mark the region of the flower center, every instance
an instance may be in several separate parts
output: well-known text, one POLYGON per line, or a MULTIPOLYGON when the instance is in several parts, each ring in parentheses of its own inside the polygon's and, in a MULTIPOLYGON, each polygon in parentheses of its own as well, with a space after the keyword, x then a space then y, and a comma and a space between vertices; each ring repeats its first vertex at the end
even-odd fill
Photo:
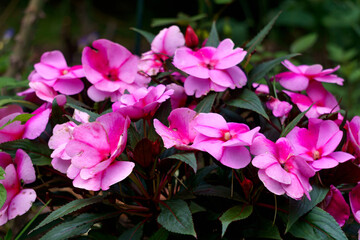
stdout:
POLYGON ((223 137, 225 141, 227 141, 231 139, 232 137, 230 133, 231 132, 225 132, 223 137))
POLYGON ((316 160, 320 159, 321 156, 319 151, 315 150, 314 152, 313 150, 313 159, 316 160))
POLYGON ((118 69, 111 69, 106 76, 107 78, 108 79, 112 81, 116 81, 119 80, 118 75, 118 69))
POLYGON ((68 74, 70 72, 66 69, 65 69, 61 71, 61 74, 64 75, 68 74))

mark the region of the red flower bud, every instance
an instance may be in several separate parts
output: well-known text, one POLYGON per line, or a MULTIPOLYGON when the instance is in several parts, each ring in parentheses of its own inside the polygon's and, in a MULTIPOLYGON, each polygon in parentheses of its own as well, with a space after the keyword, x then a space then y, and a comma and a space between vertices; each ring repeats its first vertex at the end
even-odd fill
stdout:
POLYGON ((185 37, 185 43, 187 47, 192 48, 196 48, 198 45, 199 41, 198 37, 191 26, 189 25, 186 30, 185 37))

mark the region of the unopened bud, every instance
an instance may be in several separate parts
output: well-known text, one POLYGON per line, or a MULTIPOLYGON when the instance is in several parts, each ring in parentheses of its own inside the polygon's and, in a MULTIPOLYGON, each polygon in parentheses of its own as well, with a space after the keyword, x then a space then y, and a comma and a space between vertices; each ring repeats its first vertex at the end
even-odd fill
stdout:
POLYGON ((196 48, 198 45, 199 41, 198 37, 191 26, 189 25, 186 30, 185 37, 185 42, 187 47, 192 48, 196 48))

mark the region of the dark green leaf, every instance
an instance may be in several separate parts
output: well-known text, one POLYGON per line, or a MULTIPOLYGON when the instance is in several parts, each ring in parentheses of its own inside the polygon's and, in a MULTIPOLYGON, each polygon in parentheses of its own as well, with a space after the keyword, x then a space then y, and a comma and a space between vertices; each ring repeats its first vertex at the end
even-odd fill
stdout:
POLYGON ((169 232, 164 228, 160 228, 155 234, 151 236, 149 240, 167 240, 169 235, 169 232))
POLYGON ((216 47, 215 48, 219 45, 219 38, 218 33, 216 27, 216 23, 214 22, 213 21, 210 33, 206 43, 206 46, 216 47))
POLYGON ((209 94, 200 101, 194 110, 199 113, 202 113, 200 112, 206 113, 210 112, 213 105, 214 101, 216 97, 216 93, 213 92, 209 94))
POLYGON ((140 135, 132 124, 131 124, 127 131, 128 136, 128 140, 130 143, 131 148, 134 149, 137 143, 141 140, 141 136, 140 135))
POLYGON ((187 164, 191 167, 192 167, 195 173, 196 173, 197 169, 197 162, 194 153, 190 152, 191 153, 187 153, 175 154, 174 155, 167 157, 170 159, 176 159, 181 161, 187 164))
POLYGON ((200 185, 204 182, 204 179, 207 175, 218 167, 216 164, 211 164, 213 165, 210 165, 200 169, 194 176, 193 174, 193 178, 190 178, 190 184, 192 187, 196 187, 200 185))
POLYGON ((13 104, 18 104, 22 106, 26 107, 32 110, 34 110, 38 108, 39 107, 35 104, 31 102, 23 100, 11 98, 6 98, 8 99, 4 99, 0 100, 0 107, 4 106, 10 103, 13 104))
POLYGON ((34 116, 34 114, 25 113, 23 114, 17 115, 14 119, 10 120, 2 126, 1 125, 0 130, 7 126, 8 125, 16 121, 20 121, 22 123, 20 124, 25 124, 30 118, 34 116))
POLYGON ((155 35, 151 33, 140 29, 134 28, 129 28, 132 30, 138 33, 144 37, 148 42, 150 45, 155 37, 155 35))
POLYGON ((49 223, 62 217, 66 215, 82 208, 89 205, 99 202, 103 200, 104 196, 95 196, 95 197, 84 199, 78 199, 71 202, 54 211, 47 216, 37 227, 33 229, 33 231, 49 223))
POLYGON ((227 187, 219 185, 218 185, 203 184, 199 186, 192 192, 196 195, 204 196, 217 197, 218 197, 235 200, 241 202, 245 203, 246 202, 238 193, 234 192, 233 191, 233 196, 231 196, 231 189, 227 187))
POLYGON ((260 80, 269 73, 272 69, 283 61, 285 60, 299 55, 298 53, 293 53, 295 54, 291 54, 284 56, 268 61, 262 63, 253 68, 249 74, 248 82, 248 86, 251 86, 252 83, 257 82, 260 80))
POLYGON ((261 115, 268 120, 269 120, 269 118, 265 111, 259 98, 255 93, 250 90, 245 88, 241 93, 236 99, 233 99, 227 102, 227 104, 236 107, 246 109, 257 112, 257 113, 261 115))
POLYGON ((192 214, 198 213, 199 212, 203 212, 207 210, 203 207, 199 205, 193 201, 191 201, 190 204, 190 210, 192 214))
POLYGON ((31 141, 27 139, 21 139, 19 140, 18 140, 7 142, 0 144, 0 149, 4 150, 9 153, 15 155, 16 151, 20 148, 24 150, 30 157, 34 165, 49 165, 51 162, 50 154, 51 156, 51 151, 47 145, 45 144, 40 143, 31 141))
POLYGON ((248 54, 252 52, 256 47, 258 45, 259 45, 272 28, 277 19, 281 13, 280 11, 274 18, 270 20, 270 21, 255 37, 249 42, 248 42, 246 46, 248 54))
POLYGON ((73 108, 86 113, 89 114, 90 118, 89 121, 92 122, 96 120, 100 115, 84 108, 78 105, 71 103, 66 103, 66 105, 73 108))
POLYGON ((1 209, 5 202, 7 197, 7 193, 5 188, 1 183, 0 185, 0 209, 1 209))
POLYGON ((215 0, 215 3, 218 4, 229 4, 233 2, 233 0, 215 0))
POLYGON ((298 123, 305 115, 311 108, 314 105, 312 104, 307 110, 301 113, 290 122, 285 128, 282 132, 280 136, 281 137, 285 137, 298 123))
POLYGON ((321 186, 313 185, 312 188, 313 188, 311 192, 310 193, 311 200, 308 200, 308 198, 304 196, 300 201, 291 199, 289 203, 290 207, 289 208, 289 213, 288 220, 285 233, 286 232, 287 232, 296 221, 312 209, 325 198, 329 190, 330 189, 319 187, 321 186))
POLYGON ((49 239, 54 240, 59 240, 68 239, 72 237, 80 235, 85 233, 90 229, 92 225, 101 220, 106 218, 112 214, 107 213, 103 214, 94 214, 86 213, 80 215, 69 221, 63 223, 55 227, 47 233, 40 239, 45 240, 49 239))
POLYGON ((241 205, 235 206, 227 210, 219 219, 221 221, 222 225, 222 237, 223 237, 226 231, 229 224, 235 221, 241 220, 246 218, 250 216, 252 212, 253 208, 253 206, 244 204, 245 205, 241 205))
POLYGON ((273 225, 272 221, 268 220, 263 217, 259 217, 256 221, 251 222, 251 226, 245 228, 243 232, 245 239, 276 239, 280 240, 282 239, 280 235, 279 231, 276 225, 273 225))
POLYGON ((315 33, 311 33, 309 34, 304 36, 298 39, 294 42, 292 43, 290 47, 290 51, 295 53, 299 53, 303 52, 312 47, 315 43, 317 39, 318 35, 315 33))
POLYGON ((11 89, 15 88, 24 87, 28 87, 29 82, 28 80, 18 81, 15 79, 8 77, 0 77, 0 89, 3 88, 11 89))
POLYGON ((158 223, 162 225, 168 231, 180 234, 191 235, 196 237, 196 233, 194 227, 193 221, 190 210, 186 202, 182 200, 178 199, 176 200, 172 200, 164 201, 160 206, 161 211, 157 219, 158 223))
POLYGON ((206 17, 206 14, 199 14, 191 17, 183 13, 179 13, 177 18, 156 18, 152 20, 151 27, 155 27, 173 24, 186 26, 195 21, 202 19, 206 17))
POLYGON ((119 236, 118 240, 140 240, 142 239, 143 231, 143 226, 144 226, 141 222, 134 227, 130 229, 129 229, 119 236))
POLYGON ((346 236, 336 221, 330 214, 319 208, 315 206, 307 215, 300 219, 290 228, 289 232, 296 237, 311 240, 317 239, 328 240, 347 240, 346 236))
POLYGON ((9 229, 6 234, 4 238, 4 240, 11 240, 12 238, 12 231, 13 230, 9 229))

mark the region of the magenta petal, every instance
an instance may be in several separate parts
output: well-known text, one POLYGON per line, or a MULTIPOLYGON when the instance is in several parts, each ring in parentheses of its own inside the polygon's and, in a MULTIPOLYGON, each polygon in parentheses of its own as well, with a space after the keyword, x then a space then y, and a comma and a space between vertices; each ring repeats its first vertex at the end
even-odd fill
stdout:
POLYGON ((94 86, 94 85, 90 87, 87 92, 88 95, 93 101, 98 102, 102 101, 111 96, 113 94, 110 92, 102 91, 98 89, 94 86))
POLYGON ((104 190, 108 190, 110 186, 116 183, 121 181, 131 174, 132 171, 135 165, 133 162, 121 161, 116 161, 108 167, 103 173, 102 181, 101 184, 101 188, 104 190))
POLYGON ((324 209, 327 212, 334 217, 334 218, 338 223, 341 227, 345 224, 346 220, 349 219, 350 214, 350 210, 349 205, 348 205, 340 191, 332 185, 331 184, 330 189, 330 190, 326 197, 324 201, 329 201, 327 205, 324 209))
POLYGON ((349 194, 349 198, 351 209, 355 219, 359 224, 360 222, 360 185, 358 182, 358 185, 354 187, 350 193, 349 194))
POLYGON ((219 140, 209 138, 201 134, 197 135, 192 146, 194 148, 204 151, 208 152, 211 155, 216 159, 219 160, 222 156, 223 149, 222 144, 223 142, 219 140))
POLYGON ((66 174, 68 169, 71 164, 71 161, 69 160, 64 160, 60 158, 53 158, 53 161, 52 159, 51 164, 53 167, 55 169, 62 173, 66 174))
POLYGON ((238 169, 246 167, 250 162, 251 161, 251 157, 249 151, 244 147, 240 147, 236 146, 238 147, 224 147, 223 153, 221 158, 219 161, 224 165, 234 169, 238 169))
POLYGON ((311 163, 312 166, 315 170, 326 169, 332 168, 338 165, 338 162, 334 159, 330 157, 323 157, 311 163))
POLYGON ((25 184, 28 184, 34 182, 36 179, 35 171, 34 167, 30 158, 22 149, 18 149, 16 153, 14 161, 16 165, 18 178, 23 180, 25 184))
POLYGON ((11 155, 5 152, 0 152, 0 168, 1 166, 4 170, 6 167, 6 166, 13 163, 12 160, 12 159, 11 155))
POLYGON ((234 44, 231 39, 226 39, 222 41, 221 41, 218 46, 213 56, 213 59, 217 59, 220 61, 214 66, 218 69, 226 69, 234 66, 238 64, 243 60, 247 53, 247 52, 242 49, 243 48, 238 48, 232 49, 234 48, 234 44))
MULTIPOLYGON (((239 67, 235 66, 224 70, 229 75, 232 80, 234 87, 241 88, 246 85, 247 81, 247 78, 245 74, 239 67)), ((231 86, 230 88, 232 88, 231 86)))
POLYGON ((223 131, 228 131, 229 129, 227 123, 223 117, 219 114, 213 113, 201 113, 196 117, 196 122, 195 129, 199 132, 206 136, 219 138, 223 136, 223 131))
MULTIPOLYGON (((176 67, 189 74, 195 77, 200 78, 209 78, 208 70, 206 67, 201 64, 202 60, 200 57, 200 54, 198 54, 190 49, 185 47, 183 47, 176 50, 174 58, 173 63, 176 67)), ((207 49, 202 51, 206 53, 207 49)))
POLYGON ((22 189, 12 200, 9 206, 8 211, 8 219, 10 220, 16 217, 17 216, 25 214, 31 207, 33 202, 36 200, 36 192, 32 189, 22 189))
POLYGON ((108 159, 106 160, 101 162, 93 167, 89 168, 85 168, 81 169, 79 174, 80 176, 83 180, 87 180, 93 177, 97 174, 104 171, 112 162, 114 160, 110 159, 108 159))
POLYGON ((46 64, 40 63, 38 63, 34 65, 34 67, 36 71, 39 75, 45 79, 49 80, 52 79, 56 79, 59 75, 60 77, 60 71, 57 67, 48 65, 46 64))
POLYGON ((276 153, 275 143, 274 143, 261 134, 259 134, 254 138, 253 142, 250 147, 251 154, 256 155, 265 154, 270 153, 273 155, 277 154, 276 153))
POLYGON ((294 199, 301 199, 304 194, 304 190, 298 179, 295 175, 291 174, 290 173, 291 179, 291 184, 286 185, 284 184, 282 185, 288 196, 294 199))
POLYGON ((71 140, 67 145, 65 150, 66 152, 72 159, 71 161, 74 166, 81 169, 82 168, 87 168, 92 167, 99 163, 101 161, 102 161, 105 156, 104 155, 99 153, 96 149, 82 142, 74 140, 71 140))
POLYGON ((61 79, 57 80, 53 87, 54 89, 55 90, 63 94, 68 95, 73 95, 79 93, 84 89, 84 85, 82 81, 80 79, 76 78, 72 79, 61 79))
POLYGON ((64 69, 68 67, 65 59, 63 55, 60 51, 57 50, 53 51, 44 53, 41 57, 41 62, 48 65, 55 66, 59 69, 64 69))
POLYGON ((156 53, 162 53, 167 55, 171 57, 173 55, 174 55, 176 49, 182 46, 184 46, 185 42, 185 39, 178 26, 171 26, 171 27, 161 30, 159 34, 155 37, 151 44, 151 50, 156 53))
POLYGON ((252 165, 256 167, 261 169, 265 169, 271 165, 276 164, 278 164, 278 162, 276 158, 270 154, 266 153, 262 153, 264 154, 256 154, 258 155, 254 157, 252 161, 252 165))
POLYGON ((45 109, 45 105, 42 105, 39 109, 32 113, 35 114, 37 114, 36 115, 32 117, 26 122, 25 127, 25 131, 23 135, 23 138, 32 139, 34 139, 40 136, 43 131, 44 131, 49 120, 49 117, 51 113, 52 109, 49 108, 45 109))
POLYGON ((235 88, 231 78, 227 73, 226 71, 219 70, 213 69, 215 70, 209 70, 209 76, 211 80, 211 81, 218 85, 225 87, 235 88))
POLYGON ((204 79, 191 76, 187 77, 184 83, 184 87, 186 94, 190 96, 195 94, 196 99, 197 98, 201 98, 200 97, 207 94, 210 90, 210 86, 211 80, 208 78, 204 79))
POLYGON ((266 175, 271 178, 278 182, 285 184, 290 184, 291 182, 291 178, 290 174, 283 169, 279 163, 275 164, 273 164, 267 167, 265 170, 266 175))
POLYGON ((70 164, 70 165, 66 172, 67 176, 71 179, 72 179, 76 178, 79 174, 80 173, 80 169, 75 166, 74 164, 70 164))
POLYGON ((101 187, 101 180, 103 172, 100 172, 100 173, 89 179, 85 180, 80 177, 80 175, 77 176, 73 181, 74 188, 75 187, 80 188, 92 191, 99 191, 101 187))
POLYGON ((287 73, 287 75, 279 75, 281 74, 276 75, 276 79, 278 79, 279 83, 285 88, 294 91, 300 91, 304 90, 308 87, 309 81, 310 80, 306 77, 302 75, 294 73, 287 73))
POLYGON ((266 175, 265 170, 261 169, 258 171, 258 175, 260 179, 268 190, 273 193, 277 195, 281 195, 285 193, 285 191, 282 186, 282 184, 272 179, 266 175))
POLYGON ((348 153, 339 151, 338 152, 334 152, 327 156, 332 158, 334 159, 340 163, 342 163, 355 158, 354 156, 348 153))

